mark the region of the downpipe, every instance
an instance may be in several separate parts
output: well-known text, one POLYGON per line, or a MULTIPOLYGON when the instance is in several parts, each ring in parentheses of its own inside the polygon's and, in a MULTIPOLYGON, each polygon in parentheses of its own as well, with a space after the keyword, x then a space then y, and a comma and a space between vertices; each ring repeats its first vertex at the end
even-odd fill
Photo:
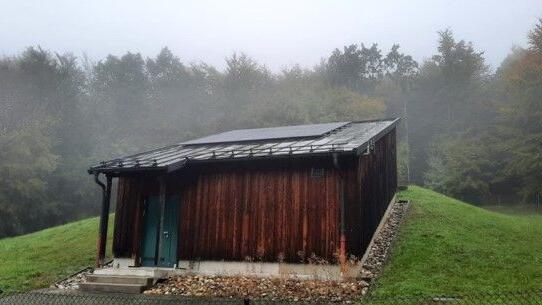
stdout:
POLYGON ((102 267, 105 256, 105 249, 107 238, 107 234, 109 217, 110 195, 112 179, 110 176, 106 176, 107 185, 100 181, 99 177, 99 173, 95 173, 95 177, 94 181, 102 190, 102 208, 100 217, 99 232, 99 236, 97 240, 97 254, 95 263, 96 267, 102 267))

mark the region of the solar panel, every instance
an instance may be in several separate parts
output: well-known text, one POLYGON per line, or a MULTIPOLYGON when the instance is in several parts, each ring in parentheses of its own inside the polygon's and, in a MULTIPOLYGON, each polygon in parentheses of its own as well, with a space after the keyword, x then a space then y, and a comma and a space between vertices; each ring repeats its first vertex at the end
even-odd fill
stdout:
POLYGON ((307 125, 300 125, 277 127, 268 128, 246 129, 234 130, 216 134, 180 143, 183 144, 204 144, 221 143, 240 142, 264 140, 294 138, 312 138, 321 136, 338 128, 344 126, 350 122, 336 122, 334 123, 315 124, 307 125))

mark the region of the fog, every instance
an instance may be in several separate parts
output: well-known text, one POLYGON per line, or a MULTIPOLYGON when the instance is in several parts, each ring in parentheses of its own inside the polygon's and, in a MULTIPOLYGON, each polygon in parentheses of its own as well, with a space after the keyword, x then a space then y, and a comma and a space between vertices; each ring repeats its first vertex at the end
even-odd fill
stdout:
POLYGON ((166 45, 186 62, 204 61, 220 68, 225 68, 224 57, 235 51, 245 52, 275 71, 294 64, 312 67, 338 46, 363 42, 374 42, 386 49, 399 42, 403 50, 419 61, 431 56, 435 46, 435 32, 450 27, 457 36, 476 42, 479 49, 484 51, 487 62, 493 67, 498 66, 513 45, 526 46, 525 32, 531 28, 542 13, 540 2, 535 0, 513 1, 445 1, 441 0, 353 1, 254 1, 244 0, 222 1, 108 1, 104 0, 88 1, 54 0, 36 1, 3 1, 0 13, 0 54, 13 55, 30 45, 38 45, 55 52, 73 52, 79 56, 84 53, 94 60, 102 59, 109 54, 120 55, 127 51, 138 52, 148 57, 155 54, 166 45))
POLYGON ((534 1, 495 4, 489 1, 428 1, 330 2, 326 1, 266 2, 243 1, 182 3, 158 1, 94 1, 4 2, 0 14, 0 166, 0 237, 16 235, 97 214, 100 192, 85 170, 101 161, 221 131, 235 129, 397 117, 403 118, 398 129, 398 169, 400 184, 417 184, 478 205, 503 205, 529 211, 541 211, 542 183, 542 28, 542 8, 534 1))

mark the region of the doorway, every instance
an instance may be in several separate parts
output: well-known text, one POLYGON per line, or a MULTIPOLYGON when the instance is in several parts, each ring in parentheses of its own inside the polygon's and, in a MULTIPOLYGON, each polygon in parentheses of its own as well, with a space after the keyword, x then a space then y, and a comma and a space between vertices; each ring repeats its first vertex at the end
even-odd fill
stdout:
POLYGON ((141 265, 147 267, 174 267, 177 262, 178 227, 179 215, 179 208, 180 200, 179 196, 167 196, 166 201, 164 215, 163 231, 160 233, 160 205, 159 196, 149 196, 145 202, 143 218, 143 228, 141 254, 141 265), (160 237, 162 240, 161 251, 158 250, 160 237))

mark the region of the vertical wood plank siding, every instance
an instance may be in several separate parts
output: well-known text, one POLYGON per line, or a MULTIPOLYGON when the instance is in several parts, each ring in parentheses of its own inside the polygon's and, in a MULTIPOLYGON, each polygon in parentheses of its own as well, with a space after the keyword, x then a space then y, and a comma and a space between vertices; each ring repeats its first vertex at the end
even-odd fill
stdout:
POLYGON ((291 163, 287 166, 269 167, 265 168, 255 166, 228 168, 219 167, 199 172, 196 179, 187 183, 182 194, 181 215, 181 230, 179 238, 179 254, 181 259, 224 260, 242 260, 250 258, 255 260, 272 261, 282 260, 299 263, 303 256, 315 255, 332 261, 338 245, 338 228, 339 216, 337 172, 331 168, 327 168, 325 177, 311 177, 311 166, 298 166, 291 163))
MULTIPOLYGON (((248 164, 214 165, 190 169, 168 180, 167 192, 180 194, 181 200, 178 253, 180 259, 201 260, 244 260, 250 258, 255 260, 299 262, 312 254, 330 261, 334 261, 339 243, 339 187, 338 172, 332 168, 331 157, 324 160, 311 160, 261 162, 248 164), (325 175, 321 177, 312 177, 312 167, 325 168, 325 175)), ((158 194, 156 178, 120 177, 114 236, 114 253, 116 257, 136 257, 139 251, 141 224, 140 214, 145 196, 158 194)))
POLYGON ((347 253, 359 257, 363 255, 390 202, 395 194, 397 186, 396 141, 395 129, 376 142, 374 152, 367 155, 362 155, 358 158, 352 161, 345 174, 347 183, 346 192, 346 201, 347 253))
MULTIPOLYGON (((330 157, 318 159, 254 161, 204 165, 191 167, 168 176, 167 194, 179 194, 181 199, 178 252, 179 259, 194 260, 244 260, 248 258, 266 261, 300 262, 303 256, 308 257, 313 255, 335 262, 339 244, 341 180, 344 184, 346 220, 347 253, 358 257, 362 256, 391 199, 395 193, 397 183, 395 129, 376 142, 374 152, 368 155, 344 157, 340 159, 342 176, 333 167, 330 157), (311 168, 325 168, 325 176, 313 177, 311 168)), ((146 196, 158 194, 157 177, 133 175, 119 178, 118 188, 113 250, 116 257, 138 257, 142 227, 142 213, 146 196)))
POLYGON ((136 225, 138 221, 136 220, 140 203, 140 192, 136 186, 139 180, 135 178, 124 177, 119 179, 118 184, 115 218, 115 223, 113 239, 113 253, 115 257, 131 257, 134 245, 139 244, 134 240, 138 237, 136 225))

